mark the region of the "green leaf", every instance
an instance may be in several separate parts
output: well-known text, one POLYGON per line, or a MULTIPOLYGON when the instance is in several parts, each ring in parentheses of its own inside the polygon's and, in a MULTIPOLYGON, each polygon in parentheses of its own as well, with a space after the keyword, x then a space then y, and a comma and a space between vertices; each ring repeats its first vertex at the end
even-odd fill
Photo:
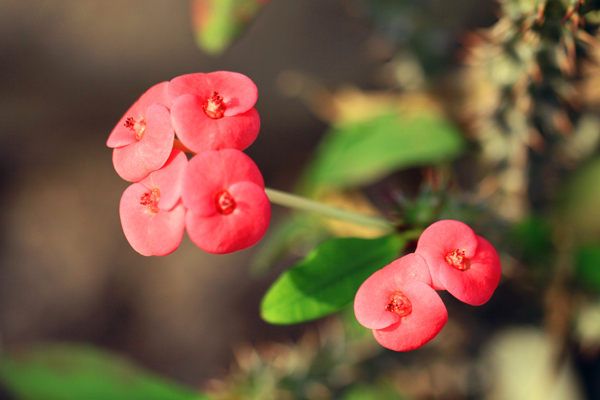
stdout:
POLYGON ((313 187, 332 185, 336 187, 353 187, 374 182, 399 169, 428 165, 448 160, 459 155, 463 148, 463 140, 460 134, 449 122, 434 114, 428 115, 410 116, 395 114, 383 114, 366 122, 358 123, 341 128, 332 128, 324 138, 318 150, 317 155, 309 170, 303 189, 308 190, 313 187))
POLYGON ((46 343, 5 353, 0 360, 0 377, 3 383, 16 399, 35 400, 155 400, 196 400, 209 399, 199 393, 146 371, 123 357, 88 345, 46 343))
POLYGON ((236 39, 242 34, 254 19, 258 13, 269 0, 191 0, 191 6, 193 26, 197 44, 200 48, 208 53, 216 55, 222 53, 236 39))
POLYGON ((267 292, 261 304, 261 313, 264 320, 274 324, 292 324, 316 319, 338 311, 351 303, 359 287, 369 276, 395 259, 405 244, 405 240, 395 234, 374 239, 338 238, 325 241, 316 248, 302 261, 280 276, 267 292))

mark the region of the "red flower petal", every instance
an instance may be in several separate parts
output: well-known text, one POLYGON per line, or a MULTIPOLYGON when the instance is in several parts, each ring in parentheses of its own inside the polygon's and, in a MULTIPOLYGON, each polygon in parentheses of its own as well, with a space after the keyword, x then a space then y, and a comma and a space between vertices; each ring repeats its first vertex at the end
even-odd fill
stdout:
POLYGON ((149 174, 150 175, 139 182, 148 188, 156 187, 160 189, 160 200, 157 207, 163 210, 170 210, 181 200, 181 182, 185 168, 188 164, 188 160, 184 152, 178 149, 174 149, 163 167, 149 174))
POLYGON ((262 187, 250 182, 240 182, 229 187, 228 191, 236 203, 235 210, 229 214, 224 215, 216 211, 216 206, 213 205, 215 212, 211 215, 205 217, 189 211, 186 220, 187 231, 191 240, 199 247, 205 251, 215 254, 224 254, 248 248, 258 242, 264 235, 268 227, 270 218, 270 203, 262 187))
POLYGON ((403 291, 403 287, 406 282, 414 280, 418 280, 428 285, 432 283, 428 267, 423 258, 415 254, 408 254, 371 275, 361 286, 357 292, 354 303, 354 309, 357 320, 364 326, 371 329, 378 329, 385 328, 399 321, 401 317, 397 314, 386 309, 390 301, 391 296, 398 291, 403 291))
POLYGON ((258 92, 255 84, 246 76, 240 73, 225 71, 219 71, 206 74, 198 73, 185 75, 175 78, 170 82, 168 91, 172 101, 185 94, 194 94, 200 97, 203 103, 211 96, 213 92, 217 92, 223 99, 225 107, 224 117, 229 117, 235 115, 244 113, 252 108, 256 103, 258 92))
POLYGON ((447 265, 440 268, 440 278, 447 291, 460 300, 471 305, 481 305, 485 303, 490 299, 500 280, 501 274, 501 264, 500 259, 496 250, 488 241, 477 235, 478 243, 477 252, 473 258, 471 258, 469 269, 464 271, 460 271, 447 265))
POLYGON ((167 92, 168 82, 162 82, 152 87, 143 94, 130 108, 123 116, 112 131, 107 141, 107 146, 113 148, 125 146, 135 142, 135 132, 125 126, 125 123, 128 118, 132 118, 137 121, 144 119, 147 108, 154 104, 160 104, 170 108, 171 102, 167 92))
POLYGON ((445 288, 440 278, 439 273, 441 265, 449 265, 446 259, 447 255, 452 252, 458 250, 464 250, 465 258, 471 259, 477 250, 477 237, 471 228, 467 225, 459 221, 449 220, 443 220, 430 225, 420 236, 415 252, 423 257, 428 265, 431 272, 432 280, 432 287, 437 290, 444 290, 445 288))
POLYGON ((246 155, 240 151, 232 149, 226 149, 219 151, 208 151, 198 154, 191 159, 184 173, 182 184, 182 199, 187 208, 198 216, 210 216, 216 213, 215 195, 223 190, 229 190, 233 184, 246 181, 254 183, 264 190, 264 180, 256 164, 246 155))
POLYGON ((124 147, 115 148, 113 152, 113 162, 115 169, 121 178, 128 181, 137 182, 146 177, 149 173, 162 167, 170 155, 173 146, 174 136, 169 110, 162 105, 154 104, 145 111, 146 127, 142 138, 124 147))
POLYGON ((446 324, 448 317, 446 309, 439 295, 428 285, 420 281, 409 281, 403 286, 402 291, 410 300, 412 305, 412 313, 391 326, 381 329, 373 329, 374 338, 383 346, 392 350, 399 351, 407 351, 415 349, 424 345, 436 336, 446 324))
POLYGON ((143 255, 148 256, 154 255, 161 256, 171 253, 178 247, 182 240, 185 228, 185 218, 186 210, 181 204, 168 211, 160 210, 156 212, 151 211, 147 205, 142 204, 141 200, 150 189, 140 183, 134 183, 125 190, 121 199, 119 211, 123 230, 128 241, 135 251, 143 255))
POLYGON ((209 118, 202 107, 204 100, 196 95, 186 94, 177 98, 172 105, 171 113, 173 125, 178 137, 185 146, 196 153, 209 150, 218 150, 228 148, 243 150, 249 146, 257 137, 260 127, 260 119, 257 111, 253 107, 243 113, 218 119, 209 118))

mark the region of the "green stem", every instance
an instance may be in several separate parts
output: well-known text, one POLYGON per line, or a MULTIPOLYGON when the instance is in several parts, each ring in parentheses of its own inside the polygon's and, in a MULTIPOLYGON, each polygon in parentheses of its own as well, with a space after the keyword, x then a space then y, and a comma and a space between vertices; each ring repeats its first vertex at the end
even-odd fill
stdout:
POLYGON ((394 227, 389 221, 383 218, 374 216, 370 216, 331 206, 312 200, 292 194, 268 188, 264 188, 266 193, 272 203, 291 208, 305 211, 309 211, 317 213, 325 217, 332 218, 366 226, 378 228, 388 231, 393 231, 394 227))

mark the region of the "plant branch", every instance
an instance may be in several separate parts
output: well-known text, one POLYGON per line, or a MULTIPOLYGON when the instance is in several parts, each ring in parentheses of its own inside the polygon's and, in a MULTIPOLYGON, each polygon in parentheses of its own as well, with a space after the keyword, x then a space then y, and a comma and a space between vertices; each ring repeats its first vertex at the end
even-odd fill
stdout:
POLYGON ((380 217, 361 214, 341 208, 331 206, 296 195, 268 188, 264 188, 266 193, 272 203, 294 209, 313 212, 321 215, 325 217, 346 221, 360 225, 374 227, 389 231, 393 231, 395 227, 387 219, 380 217))

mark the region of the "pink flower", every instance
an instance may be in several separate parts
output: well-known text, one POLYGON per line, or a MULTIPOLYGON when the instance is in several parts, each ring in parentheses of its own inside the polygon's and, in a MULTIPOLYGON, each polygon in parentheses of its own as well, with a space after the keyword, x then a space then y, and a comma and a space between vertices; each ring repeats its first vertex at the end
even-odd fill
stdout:
POLYGON ((168 158, 173 147, 174 135, 169 111, 170 101, 167 92, 168 82, 163 82, 152 87, 139 98, 125 114, 111 133, 107 142, 108 147, 114 148, 113 153, 113 164, 119 176, 128 181, 137 182, 146 177, 149 173, 162 167, 168 158))
POLYGON ((354 308, 356 318, 364 326, 373 330, 374 337, 382 345, 387 348, 398 351, 406 351, 415 349, 424 345, 436 336, 444 326, 448 318, 447 311, 441 299, 431 285, 431 279, 428 267, 424 260, 418 255, 411 253, 397 260, 370 276, 360 287, 355 297, 354 308))
POLYGON ((186 210, 181 201, 181 179, 185 168, 188 163, 187 158, 181 150, 173 150, 170 156, 162 168, 151 173, 143 180, 128 187, 123 194, 120 204, 120 214, 122 226, 126 237, 132 247, 141 254, 146 256, 155 255, 159 256, 166 255, 174 251, 181 243, 185 228, 185 220, 186 210))
POLYGON ((218 150, 228 148, 242 150, 248 147, 257 137, 260 126, 260 121, 258 113, 254 107, 257 97, 257 89, 254 83, 246 76, 238 73, 222 71, 205 74, 199 73, 185 75, 175 78, 169 83, 168 90, 169 95, 173 102, 171 109, 172 122, 178 138, 190 150, 197 153, 208 150, 218 150))
POLYGON ((270 203, 264 191, 264 181, 258 168, 250 158, 239 150, 228 149, 219 151, 207 151, 200 153, 192 158, 184 173, 182 184, 182 199, 188 210, 186 221, 188 235, 197 246, 210 253, 221 254, 232 252, 250 247, 260 240, 268 228, 270 217, 270 203))
POLYGON ((445 289, 459 300, 472 305, 481 305, 488 301, 499 283, 501 272, 501 263, 497 252, 489 242, 474 233, 472 229, 462 222, 450 220, 443 220, 430 225, 420 236, 415 253, 421 255, 427 263, 431 272, 433 288, 439 290, 445 289))

